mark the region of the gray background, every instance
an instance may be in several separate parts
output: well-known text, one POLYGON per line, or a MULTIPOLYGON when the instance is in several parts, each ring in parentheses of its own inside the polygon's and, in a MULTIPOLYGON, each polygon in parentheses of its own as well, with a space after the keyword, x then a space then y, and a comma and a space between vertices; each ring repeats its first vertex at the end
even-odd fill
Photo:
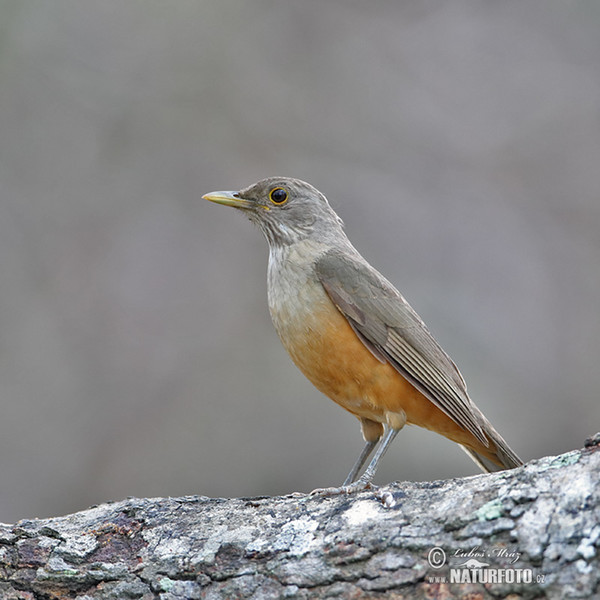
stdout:
MULTIPOLYGON (((288 175, 308 180, 325 193, 346 222, 348 234, 363 255, 398 286, 460 366, 475 401, 524 460, 579 447, 600 425, 600 276, 600 2, 483 2, 235 1, 15 1, 0 1, 0 520, 52 515, 127 496, 278 494, 341 483, 362 445, 356 420, 313 389, 288 359, 271 325, 266 304, 266 244, 259 232, 239 214, 199 199, 214 189, 237 189, 268 175, 288 175)), ((409 428, 399 436, 378 474, 377 482, 455 477, 478 472, 457 446, 429 432, 409 428)))

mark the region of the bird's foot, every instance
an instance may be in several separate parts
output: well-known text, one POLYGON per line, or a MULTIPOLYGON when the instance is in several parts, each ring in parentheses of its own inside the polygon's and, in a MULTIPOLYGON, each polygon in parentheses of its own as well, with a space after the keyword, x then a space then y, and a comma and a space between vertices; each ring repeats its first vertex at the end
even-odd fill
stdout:
POLYGON ((310 496, 332 496, 346 494, 351 494, 366 490, 367 489, 374 490, 378 487, 367 481, 363 481, 359 480, 353 483, 336 487, 318 488, 309 493, 310 496))

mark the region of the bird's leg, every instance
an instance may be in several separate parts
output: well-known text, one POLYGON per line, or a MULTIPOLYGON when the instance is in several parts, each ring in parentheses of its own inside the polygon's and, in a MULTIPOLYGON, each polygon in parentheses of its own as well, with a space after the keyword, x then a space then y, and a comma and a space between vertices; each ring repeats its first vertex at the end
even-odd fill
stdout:
POLYGON ((350 491, 358 491, 369 487, 378 467, 380 461, 400 430, 389 427, 384 436, 373 458, 362 476, 353 484, 347 487, 352 488, 350 491))
MULTIPOLYGON (((326 488, 313 490, 310 495, 337 495, 343 493, 351 493, 363 490, 371 486, 371 482, 376 472, 380 461, 400 430, 406 423, 406 416, 404 412, 387 414, 386 418, 388 425, 387 429, 376 451, 374 456, 364 473, 358 480, 347 483, 351 476, 355 476, 366 459, 372 451, 371 445, 376 445, 377 441, 372 440, 368 441, 359 458, 343 485, 339 487, 326 488)), ((361 419, 361 425, 363 429, 363 435, 367 436, 367 430, 372 432, 376 429, 369 424, 380 426, 378 432, 384 428, 380 424, 372 421, 364 423, 361 419)))
POLYGON ((360 418, 361 429, 363 437, 366 443, 358 458, 341 487, 318 488, 312 491, 310 495, 334 495, 349 492, 358 474, 380 440, 384 432, 384 428, 381 423, 365 418, 360 418))
POLYGON ((380 461, 400 430, 403 428, 407 421, 406 415, 403 411, 395 413, 386 413, 387 430, 373 458, 360 478, 353 484, 349 487, 361 490, 371 485, 371 482, 376 472, 380 461))
POLYGON ((387 449, 397 434, 399 430, 397 429, 388 428, 373 458, 364 473, 358 480, 354 481, 350 480, 351 476, 355 476, 364 462, 370 454, 377 442, 367 442, 360 456, 343 485, 339 487, 319 488, 312 491, 310 495, 319 495, 324 496, 346 494, 361 491, 371 486, 371 481, 375 474, 379 462, 385 453, 387 449))
POLYGON ((381 438, 384 432, 382 424, 378 422, 361 417, 360 421, 362 434, 366 444, 353 467, 341 486, 347 486, 354 482, 359 472, 381 438))
POLYGON ((377 444, 378 440, 373 441, 367 441, 361 453, 358 458, 347 477, 341 487, 347 486, 354 482, 359 472, 377 444))

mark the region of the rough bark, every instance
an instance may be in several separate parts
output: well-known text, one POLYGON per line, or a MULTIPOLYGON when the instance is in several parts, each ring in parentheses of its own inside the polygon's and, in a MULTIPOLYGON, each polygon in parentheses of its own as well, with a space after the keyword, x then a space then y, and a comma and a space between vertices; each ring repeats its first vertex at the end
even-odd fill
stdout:
POLYGON ((21 521, 14 525, 0 525, 0 599, 68 598, 161 598, 165 600, 204 598, 470 598, 588 598, 599 594, 600 506, 600 433, 584 449, 534 461, 522 468, 489 475, 425 483, 403 482, 349 496, 315 497, 297 494, 272 498, 213 499, 195 496, 164 499, 132 499, 101 505, 64 517, 21 521))

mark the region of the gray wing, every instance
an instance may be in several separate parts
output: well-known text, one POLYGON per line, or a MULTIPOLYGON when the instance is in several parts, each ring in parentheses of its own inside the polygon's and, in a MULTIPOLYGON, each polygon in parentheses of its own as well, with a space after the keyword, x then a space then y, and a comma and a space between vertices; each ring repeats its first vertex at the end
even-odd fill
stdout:
POLYGON ((374 269, 360 259, 333 248, 318 259, 316 265, 317 276, 333 302, 347 319, 359 337, 376 357, 389 363, 441 410, 459 425, 470 432, 486 447, 490 444, 482 426, 487 430, 488 422, 468 397, 465 383, 456 366, 435 340, 423 322, 398 291, 374 269))

